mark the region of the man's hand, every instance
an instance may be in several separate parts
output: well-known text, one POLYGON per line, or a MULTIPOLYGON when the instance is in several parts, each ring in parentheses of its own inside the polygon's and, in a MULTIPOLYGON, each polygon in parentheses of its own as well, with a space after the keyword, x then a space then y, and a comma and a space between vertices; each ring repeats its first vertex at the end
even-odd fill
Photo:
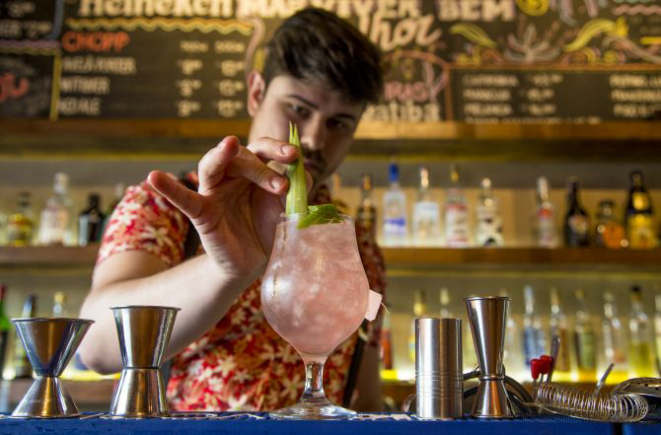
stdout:
POLYGON ((288 179, 266 165, 271 161, 283 164, 293 163, 299 156, 298 148, 283 142, 264 137, 245 147, 241 146, 236 136, 228 136, 202 158, 198 166, 199 186, 198 192, 191 191, 166 174, 156 171, 149 174, 149 183, 188 217, 200 235, 201 243, 206 252, 223 271, 238 280, 255 279, 264 266, 272 248, 275 225, 280 214, 284 212, 282 197, 288 190, 288 179))

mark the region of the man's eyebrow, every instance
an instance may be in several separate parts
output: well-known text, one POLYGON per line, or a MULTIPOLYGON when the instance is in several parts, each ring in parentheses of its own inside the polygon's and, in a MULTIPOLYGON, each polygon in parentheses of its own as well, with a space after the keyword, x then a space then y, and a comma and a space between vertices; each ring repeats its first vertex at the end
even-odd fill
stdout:
MULTIPOLYGON (((309 106, 313 109, 317 110, 319 108, 317 105, 301 96, 296 94, 289 94, 286 96, 295 99, 309 106)), ((348 113, 339 113, 333 116, 336 118, 343 118, 348 119, 355 122, 357 119, 355 115, 348 113)))

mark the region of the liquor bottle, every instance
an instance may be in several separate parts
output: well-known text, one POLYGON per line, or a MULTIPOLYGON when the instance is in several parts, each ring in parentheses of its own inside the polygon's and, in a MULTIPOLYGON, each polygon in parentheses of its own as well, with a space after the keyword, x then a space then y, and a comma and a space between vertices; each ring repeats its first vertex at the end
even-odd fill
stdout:
POLYGON ((451 302, 449 291, 446 287, 440 288, 440 307, 441 305, 440 314, 440 318, 454 318, 453 314, 450 308, 450 300, 451 302))
MULTIPOLYGON (((426 298, 426 294, 425 290, 419 290, 415 292, 413 310, 414 318, 425 317, 428 313, 426 298)), ((411 326, 411 330, 409 335, 408 344, 409 358, 411 362, 415 362, 415 323, 413 319, 411 326)))
POLYGON ((546 177, 539 177, 537 181, 537 201, 536 224, 536 235, 537 245, 541 247, 552 248, 558 246, 558 238, 557 229, 555 223, 555 209, 549 198, 549 185, 546 177))
POLYGON ((331 178, 332 182, 331 194, 332 202, 340 213, 347 214, 349 213, 349 208, 347 204, 341 197, 342 191, 342 187, 341 176, 337 173, 333 173, 331 178))
POLYGON ((438 202, 434 200, 433 196, 429 189, 429 173, 426 167, 420 167, 419 171, 420 179, 420 183, 416 201, 413 206, 412 227, 413 237, 413 241, 416 245, 429 246, 435 246, 440 245, 440 210, 438 202))
POLYGON ((8 217, 6 213, 1 209, 0 210, 0 246, 8 244, 7 243, 7 233, 8 217))
POLYGON ((460 186, 459 175, 457 167, 454 164, 451 168, 451 186, 444 204, 445 239, 447 247, 455 247, 457 248, 470 246, 470 233, 467 202, 466 198, 460 186))
POLYGON ((557 359, 555 363, 554 379, 558 381, 567 381, 571 380, 571 341, 567 317, 562 310, 559 296, 557 288, 552 287, 550 291, 551 306, 550 327, 551 338, 557 335, 560 341, 557 359))
POLYGON ((581 382, 592 382, 596 381, 596 369, 597 365, 596 360, 596 334, 589 315, 586 309, 583 290, 578 289, 575 294, 577 302, 577 307, 574 336, 575 348, 578 372, 578 380, 581 382))
POLYGON ((393 359, 392 336, 391 316, 387 306, 383 314, 383 321, 380 334, 380 346, 379 350, 382 373, 382 378, 397 377, 391 375, 394 368, 393 359))
POLYGON ((524 286, 524 302, 525 310, 523 336, 524 352, 526 365, 529 366, 530 362, 533 358, 539 358, 542 354, 546 353, 545 339, 541 324, 539 313, 535 313, 534 292, 532 286, 524 286))
POLYGON ((577 177, 570 177, 568 185, 568 211, 565 218, 564 233, 566 246, 571 247, 584 247, 589 245, 589 231, 590 225, 589 216, 580 203, 579 194, 579 183, 577 177))
POLYGON ((475 233, 475 240, 476 246, 503 246, 504 242, 502 231, 502 220, 499 213, 499 207, 497 199, 493 194, 491 187, 491 180, 488 178, 483 178, 481 182, 481 193, 475 211, 475 220, 476 224, 475 233))
MULTIPOLYGON (((511 309, 507 319, 506 327, 503 357, 503 362, 508 376, 518 379, 526 376, 526 368, 524 360, 524 355, 522 343, 520 336, 520 332, 514 312, 511 309)), ((499 296, 504 297, 510 297, 506 289, 499 290, 499 296)))
MULTIPOLYGON (((14 348, 14 376, 16 379, 23 378, 32 378, 32 368, 27 356, 20 337, 16 333, 15 337, 14 348)), ((23 305, 21 318, 30 318, 35 317, 36 307, 36 295, 32 294, 27 296, 23 305)))
POLYGON ((64 292, 59 291, 54 294, 54 301, 52 311, 53 317, 66 317, 66 312, 65 308, 66 300, 66 296, 64 292))
POLYGON ((612 293, 606 292, 604 295, 604 318, 602 322, 602 326, 604 365, 604 369, 612 362, 614 366, 608 379, 608 383, 619 383, 628 379, 627 346, 627 341, 626 332, 620 319, 617 314, 617 310, 612 293))
POLYGON ((357 216, 356 223, 364 230, 374 235, 376 228, 377 212, 372 196, 372 176, 368 174, 364 174, 362 177, 361 196, 361 202, 357 210, 357 216))
POLYGON ((9 338, 9 332, 11 328, 11 323, 5 311, 5 305, 7 288, 5 284, 0 284, 0 379, 3 379, 4 366, 7 354, 7 345, 9 338))
POLYGON ((72 202, 68 192, 69 179, 67 174, 63 173, 56 173, 54 178, 53 195, 48 199, 44 208, 41 214, 38 239, 39 243, 45 245, 68 245, 73 244, 72 233, 73 219, 72 206, 72 202))
POLYGON ((102 233, 104 220, 104 216, 101 210, 100 203, 100 195, 93 193, 88 196, 88 205, 79 215, 78 219, 79 223, 78 227, 79 231, 78 238, 78 245, 85 246, 91 243, 100 242, 103 234, 102 233))
POLYGON ((614 202, 611 200, 602 200, 599 204, 599 208, 596 216, 597 224, 595 230, 595 246, 613 249, 623 248, 628 246, 628 241, 626 240, 624 227, 616 220, 614 212, 614 202))
MULTIPOLYGON (((478 361, 469 320, 467 314, 466 310, 461 310, 460 317, 462 321, 462 354, 464 371, 472 371, 478 368, 478 361)), ((471 298, 477 296, 476 294, 469 294, 467 298, 471 298)))
POLYGON ((7 240, 9 245, 14 246, 26 246, 32 244, 35 224, 34 216, 31 205, 30 192, 19 192, 16 211, 9 216, 7 226, 7 240))
POLYGON ((630 377, 655 377, 652 344, 652 333, 651 326, 642 306, 642 295, 640 286, 633 286, 630 293, 631 299, 631 311, 629 321, 629 328, 630 336, 629 345, 630 377))
POLYGON ((645 187, 642 173, 639 171, 635 171, 630 174, 631 184, 627 208, 625 216, 625 224, 629 241, 630 247, 636 249, 650 249, 657 246, 657 242, 653 227, 653 209, 650 196, 645 187))
POLYGON ((661 375, 661 294, 657 294, 655 297, 655 310, 654 319, 655 333, 656 355, 656 360, 657 372, 661 375))
POLYGON ((385 245, 392 246, 400 246, 405 244, 408 236, 408 217, 406 197, 399 185, 399 169, 397 163, 391 163, 389 170, 389 174, 390 186, 384 195, 383 202, 383 241, 385 245))

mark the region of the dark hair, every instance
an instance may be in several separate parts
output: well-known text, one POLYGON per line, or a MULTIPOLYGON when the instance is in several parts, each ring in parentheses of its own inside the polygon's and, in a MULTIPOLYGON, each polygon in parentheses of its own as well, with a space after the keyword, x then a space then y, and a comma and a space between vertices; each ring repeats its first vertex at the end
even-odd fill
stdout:
POLYGON ((380 98, 383 86, 383 75, 380 52, 372 43, 353 26, 332 13, 316 8, 306 8, 286 19, 276 31, 266 47, 263 75, 267 86, 273 78, 281 74, 288 74, 300 80, 320 80, 340 92, 352 103, 374 103, 380 98))

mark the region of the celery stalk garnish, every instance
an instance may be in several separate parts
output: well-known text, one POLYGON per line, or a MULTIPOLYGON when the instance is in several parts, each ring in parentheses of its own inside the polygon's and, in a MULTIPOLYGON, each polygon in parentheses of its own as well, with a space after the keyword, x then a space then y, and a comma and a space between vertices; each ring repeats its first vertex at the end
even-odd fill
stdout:
POLYGON ((298 159, 287 167, 287 174, 290 184, 286 199, 286 204, 285 213, 288 215, 299 214, 298 229, 303 229, 313 225, 344 222, 334 204, 326 204, 308 207, 307 198, 306 177, 301 146, 299 138, 297 126, 290 122, 289 129, 290 129, 289 142, 293 145, 299 147, 301 153, 298 159))
POLYGON ((289 127, 289 142, 299 148, 299 158, 293 163, 288 166, 287 171, 287 175, 289 179, 290 186, 286 198, 286 205, 285 212, 287 215, 300 214, 303 219, 308 213, 306 178, 302 150, 300 143, 297 126, 290 122, 289 127))

